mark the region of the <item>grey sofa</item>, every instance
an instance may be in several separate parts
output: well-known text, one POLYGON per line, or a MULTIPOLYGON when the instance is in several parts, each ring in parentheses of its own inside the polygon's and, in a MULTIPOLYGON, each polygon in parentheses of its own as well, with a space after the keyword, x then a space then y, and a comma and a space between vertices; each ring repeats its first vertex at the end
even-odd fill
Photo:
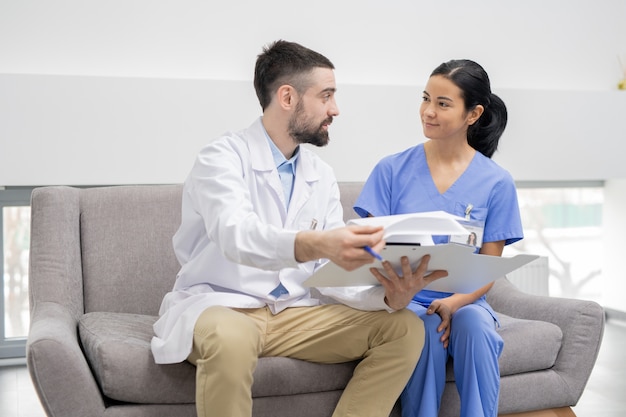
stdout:
MULTIPOLYGON (((150 350, 152 329, 163 295, 171 289, 179 266, 172 251, 171 238, 180 221, 181 185, 153 185, 92 188, 44 187, 33 190, 30 271, 31 326, 27 344, 27 365, 37 392, 47 415, 60 417, 83 416, 195 416, 194 397, 195 369, 191 364, 155 365, 150 350)), ((501 333, 506 345, 501 358, 500 414, 575 405, 581 395, 596 360, 604 328, 604 315, 600 306, 593 302, 532 296, 520 292, 505 278, 498 280, 488 295, 502 322, 501 333)), ((356 364, 323 365, 284 358, 261 358, 254 375, 253 396, 253 416, 258 417, 314 417, 329 416, 356 364)), ((459 416, 459 401, 450 371, 440 416, 459 416)), ((341 189, 346 218, 353 216, 351 206, 361 187, 361 183, 341 183, 341 189)), ((397 404, 392 415, 400 416, 397 404)))

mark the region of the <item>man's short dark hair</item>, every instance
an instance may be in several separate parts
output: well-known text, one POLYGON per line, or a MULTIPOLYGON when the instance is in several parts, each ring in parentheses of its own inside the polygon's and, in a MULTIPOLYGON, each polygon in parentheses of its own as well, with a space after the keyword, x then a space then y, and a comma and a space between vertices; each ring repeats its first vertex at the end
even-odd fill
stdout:
POLYGON ((255 68, 254 85, 258 99, 263 110, 270 104, 274 92, 282 85, 288 84, 295 88, 298 93, 303 93, 309 87, 307 75, 315 68, 324 68, 335 69, 331 61, 322 55, 299 44, 282 40, 279 40, 263 48, 263 52, 258 55, 255 68))

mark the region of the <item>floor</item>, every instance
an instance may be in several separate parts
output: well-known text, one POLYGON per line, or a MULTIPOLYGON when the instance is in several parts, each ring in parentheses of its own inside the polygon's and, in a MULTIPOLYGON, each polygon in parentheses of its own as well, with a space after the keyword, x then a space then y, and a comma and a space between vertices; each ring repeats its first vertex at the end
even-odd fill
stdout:
POLYGON ((598 359, 586 388, 577 406, 572 408, 578 417, 621 417, 626 416, 626 371, 626 321, 609 319, 606 324, 605 331, 598 359))
MULTIPOLYGON (((623 395, 626 391, 626 321, 608 319, 606 326, 605 333, 599 357, 584 393, 577 406, 572 408, 577 417, 621 417, 626 416, 626 399, 623 395)), ((26 367, 22 364, 0 367, 0 417, 46 417, 32 386, 26 367)))

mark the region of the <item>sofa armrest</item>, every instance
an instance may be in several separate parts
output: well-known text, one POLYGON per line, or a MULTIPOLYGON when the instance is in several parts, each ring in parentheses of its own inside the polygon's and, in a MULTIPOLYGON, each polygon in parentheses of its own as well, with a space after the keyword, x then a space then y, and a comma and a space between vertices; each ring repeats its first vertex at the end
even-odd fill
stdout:
POLYGON ((102 415, 105 409, 101 393, 80 347, 77 332, 77 323, 68 309, 58 303, 39 303, 31 315, 31 326, 26 348, 26 354, 29 373, 41 402, 48 416, 71 417, 102 415))
POLYGON ((31 196, 31 229, 29 269, 29 298, 31 310, 36 309, 39 302, 54 302, 66 307, 72 316, 77 319, 84 313, 80 231, 80 215, 79 190, 75 188, 59 186, 61 187, 43 187, 34 189, 31 196))
POLYGON ((564 383, 569 389, 572 405, 576 404, 583 392, 596 361, 604 332, 605 317, 603 309, 598 303, 591 301, 542 296, 527 294, 519 290, 506 278, 501 278, 495 282, 492 288, 487 295, 488 301, 495 311, 516 318, 550 322, 560 327, 563 334, 562 346, 555 363, 553 370, 562 378, 564 383))
POLYGON ((31 323, 26 348, 27 363, 30 375, 43 406, 48 416, 98 416, 104 412, 103 400, 80 346, 77 323, 84 312, 80 230, 80 203, 79 190, 71 187, 43 187, 33 190, 31 198, 31 233, 29 271, 29 294, 31 323))

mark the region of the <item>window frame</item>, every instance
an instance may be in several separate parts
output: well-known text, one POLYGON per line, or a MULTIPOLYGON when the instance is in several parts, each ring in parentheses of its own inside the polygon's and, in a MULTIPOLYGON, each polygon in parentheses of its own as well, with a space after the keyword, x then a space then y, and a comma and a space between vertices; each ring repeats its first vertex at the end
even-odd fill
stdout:
POLYGON ((27 336, 7 339, 5 321, 6 320, 5 301, 4 266, 4 207, 23 206, 30 206, 32 190, 36 187, 0 187, 0 262, 3 266, 2 285, 0 285, 0 309, 3 313, 2 321, 0 319, 0 360, 4 359, 21 358, 25 357, 25 349, 27 336))

